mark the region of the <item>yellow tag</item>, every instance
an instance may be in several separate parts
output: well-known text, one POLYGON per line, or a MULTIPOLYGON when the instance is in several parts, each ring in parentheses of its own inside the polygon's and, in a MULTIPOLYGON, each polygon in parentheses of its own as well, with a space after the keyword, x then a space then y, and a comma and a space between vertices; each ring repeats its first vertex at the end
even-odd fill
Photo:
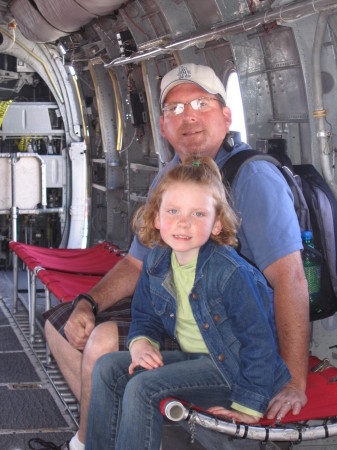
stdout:
POLYGON ((1 101, 0 104, 0 128, 2 125, 2 123, 5 115, 9 106, 12 102, 14 100, 10 100, 6 101, 1 101))

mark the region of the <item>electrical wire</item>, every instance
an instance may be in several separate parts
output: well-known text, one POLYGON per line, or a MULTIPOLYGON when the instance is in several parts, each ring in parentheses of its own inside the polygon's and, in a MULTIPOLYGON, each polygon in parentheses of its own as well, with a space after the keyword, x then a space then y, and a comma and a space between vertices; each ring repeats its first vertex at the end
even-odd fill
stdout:
POLYGON ((133 143, 136 137, 137 131, 137 129, 136 129, 133 136, 131 141, 127 147, 123 149, 121 149, 119 153, 121 154, 122 153, 128 151, 126 150, 130 150, 129 149, 133 143))

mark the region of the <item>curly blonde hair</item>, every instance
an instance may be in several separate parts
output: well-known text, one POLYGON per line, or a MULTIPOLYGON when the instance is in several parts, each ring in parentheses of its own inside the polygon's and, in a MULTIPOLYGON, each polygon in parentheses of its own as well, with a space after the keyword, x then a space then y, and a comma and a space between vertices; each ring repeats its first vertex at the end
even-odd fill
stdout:
POLYGON ((157 245, 163 246, 166 245, 162 239, 159 231, 154 225, 156 216, 160 208, 163 194, 172 183, 181 182, 192 182, 210 187, 215 203, 216 216, 220 221, 222 227, 221 232, 217 235, 210 235, 211 239, 220 245, 229 245, 236 247, 238 244, 236 233, 240 223, 238 218, 228 202, 228 193, 223 184, 220 172, 215 162, 209 157, 190 156, 183 162, 174 167, 163 175, 158 184, 150 194, 147 203, 140 208, 136 213, 133 222, 133 229, 138 233, 138 237, 143 244, 151 248, 157 245))

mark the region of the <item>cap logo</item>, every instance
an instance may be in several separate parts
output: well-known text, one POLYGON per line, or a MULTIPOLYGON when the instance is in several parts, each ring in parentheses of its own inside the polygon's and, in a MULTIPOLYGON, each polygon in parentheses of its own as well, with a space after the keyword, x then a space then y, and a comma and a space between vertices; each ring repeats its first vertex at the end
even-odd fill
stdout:
POLYGON ((180 66, 179 69, 178 73, 178 77, 179 79, 183 79, 190 78, 191 76, 191 72, 188 68, 184 66, 180 66))

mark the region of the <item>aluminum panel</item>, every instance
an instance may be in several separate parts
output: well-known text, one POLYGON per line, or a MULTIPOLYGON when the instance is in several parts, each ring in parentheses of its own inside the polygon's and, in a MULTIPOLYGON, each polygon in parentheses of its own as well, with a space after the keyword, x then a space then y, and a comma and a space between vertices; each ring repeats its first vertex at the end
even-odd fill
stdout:
POLYGON ((1 181, 0 198, 0 210, 5 210, 11 208, 12 204, 11 199, 11 163, 9 158, 0 158, 0 177, 1 181))
POLYGON ((21 158, 14 164, 13 171, 14 175, 13 179, 14 189, 14 200, 15 206, 21 209, 35 209, 40 202, 41 204, 41 169, 39 160, 32 158, 21 158))
POLYGON ((46 188, 59 188, 63 187, 63 159, 61 155, 41 155, 41 157, 45 163, 46 167, 46 188))
POLYGON ((64 135, 64 130, 52 128, 50 116, 50 110, 54 110, 58 107, 53 103, 22 103, 19 102, 15 103, 11 103, 3 119, 2 128, 0 135, 5 136, 41 136, 64 135))

